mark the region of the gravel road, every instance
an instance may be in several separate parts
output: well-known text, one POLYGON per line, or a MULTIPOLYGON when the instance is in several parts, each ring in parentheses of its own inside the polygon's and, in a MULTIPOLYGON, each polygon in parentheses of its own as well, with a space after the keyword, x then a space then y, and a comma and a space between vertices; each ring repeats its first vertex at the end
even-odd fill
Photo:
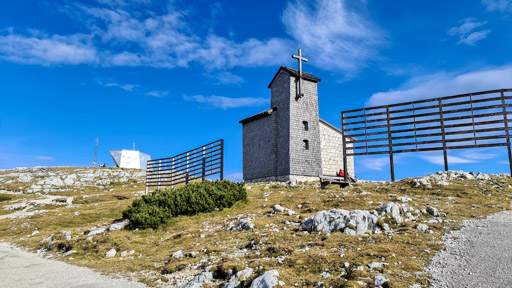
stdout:
POLYGON ((79 288, 95 287, 116 288, 147 287, 140 283, 128 281, 124 279, 115 279, 102 275, 87 268, 74 266, 63 262, 42 258, 35 254, 20 249, 6 243, 0 243, 0 287, 14 287, 18 288, 33 287, 47 288, 54 287, 69 287, 79 288))
POLYGON ((460 230, 452 232, 445 237, 446 249, 437 254, 426 271, 434 276, 430 287, 434 288, 449 287, 512 287, 512 275, 511 271, 512 263, 512 211, 504 211, 490 216, 486 219, 464 221, 464 227, 460 230))

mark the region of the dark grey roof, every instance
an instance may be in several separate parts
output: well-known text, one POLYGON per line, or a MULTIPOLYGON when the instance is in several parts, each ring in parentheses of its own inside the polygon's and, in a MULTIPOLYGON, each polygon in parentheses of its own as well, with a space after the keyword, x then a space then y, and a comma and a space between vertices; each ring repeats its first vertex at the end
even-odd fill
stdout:
POLYGON ((265 117, 272 114, 274 110, 275 111, 278 109, 275 107, 270 109, 269 109, 254 115, 239 121, 239 123, 244 124, 255 120, 261 118, 265 117))
MULTIPOLYGON (((279 70, 277 72, 272 80, 268 86, 268 88, 271 88, 272 85, 281 71, 285 71, 289 74, 295 77, 297 77, 299 76, 299 72, 297 70, 283 66, 280 66, 279 70)), ((321 79, 320 79, 316 77, 311 74, 303 72, 302 75, 303 79, 304 79, 315 82, 321 82, 321 79)))

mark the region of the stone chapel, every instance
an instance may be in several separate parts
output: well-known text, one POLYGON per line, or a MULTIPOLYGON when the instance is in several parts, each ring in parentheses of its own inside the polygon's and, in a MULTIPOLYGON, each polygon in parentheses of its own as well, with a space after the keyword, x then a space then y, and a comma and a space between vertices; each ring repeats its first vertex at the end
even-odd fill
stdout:
MULTIPOLYGON (((255 115, 239 121, 243 127, 243 177, 245 182, 289 181, 293 182, 318 181, 324 176, 335 176, 338 171, 343 168, 343 141, 342 132, 337 128, 319 117, 318 97, 317 84, 321 79, 307 73, 302 73, 299 59, 299 71, 287 67, 281 66, 268 86, 271 90, 271 108, 255 115)), ((350 175, 354 175, 354 166, 353 155, 347 158, 347 169, 350 175)))

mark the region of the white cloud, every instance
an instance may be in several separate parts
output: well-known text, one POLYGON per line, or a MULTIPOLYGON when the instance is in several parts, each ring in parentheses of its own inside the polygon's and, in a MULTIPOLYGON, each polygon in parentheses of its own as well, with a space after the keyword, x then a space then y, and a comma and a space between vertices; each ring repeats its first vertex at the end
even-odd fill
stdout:
POLYGON ((36 159, 41 160, 50 161, 54 160, 54 158, 49 156, 36 156, 36 159))
POLYGON ((413 78, 396 89, 392 89, 386 92, 382 92, 374 93, 366 103, 367 106, 373 106, 403 102, 459 94, 488 90, 507 88, 511 85, 512 73, 512 65, 505 65, 505 66, 483 69, 477 71, 462 73, 451 73, 443 72, 425 76, 413 78))
POLYGON ((464 44, 468 45, 473 46, 479 41, 486 38, 491 31, 489 29, 472 32, 476 29, 485 25, 488 22, 484 21, 479 22, 474 18, 467 18, 462 20, 461 21, 463 23, 459 26, 450 28, 447 33, 451 36, 455 36, 459 38, 458 44, 464 44))
POLYGON ((493 159, 497 157, 497 154, 493 153, 489 153, 479 152, 472 150, 467 150, 469 151, 464 151, 459 153, 459 157, 460 156, 467 159, 476 160, 486 160, 493 159))
POLYGON ((210 74, 206 74, 205 76, 216 80, 215 84, 220 85, 233 84, 237 85, 243 83, 244 79, 241 77, 237 75, 233 74, 229 72, 219 72, 221 73, 210 74))
POLYGON ((133 91, 133 90, 136 86, 137 85, 129 84, 125 84, 127 85, 123 85, 119 87, 124 90, 129 92, 133 91))
POLYGON ((493 11, 508 12, 512 11, 512 1, 510 0, 482 0, 482 4, 485 6, 487 11, 493 11))
POLYGON ((376 157, 374 158, 367 158, 357 159, 357 163, 362 166, 370 170, 382 171, 384 167, 390 166, 389 165, 389 157, 376 157))
POLYGON ((283 15, 283 23, 285 24, 287 33, 293 37, 304 49, 306 55, 315 55, 310 64, 324 69, 350 73, 356 72, 369 61, 377 58, 377 49, 385 43, 386 35, 364 15, 365 8, 362 1, 357 7, 348 7, 358 3, 357 1, 335 0, 320 0, 312 1, 295 0, 288 2, 283 15))
POLYGON ((247 97, 237 98, 233 98, 221 96, 209 96, 197 95, 195 96, 184 96, 184 99, 190 101, 194 101, 196 102, 210 105, 216 108, 227 109, 231 108, 248 107, 255 107, 264 105, 269 103, 268 99, 264 98, 247 97))
POLYGON ((169 94, 168 93, 167 91, 149 91, 151 92, 146 92, 144 95, 156 97, 161 98, 159 97, 163 97, 169 94))
MULTIPOLYGON (((425 160, 433 164, 440 165, 444 166, 444 156, 442 155, 421 155, 420 158, 425 160)), ((476 161, 469 159, 453 156, 448 156, 448 164, 452 164, 472 163, 476 162, 476 161)))
MULTIPOLYGON (((18 63, 29 64, 49 65, 62 64, 96 64, 98 61, 98 55, 95 47, 89 43, 89 36, 78 34, 70 36, 63 36, 55 35, 51 37, 40 33, 26 36, 12 34, 0 35, 0 59, 18 63)), ((10 29, 11 34, 14 30, 10 29)))
MULTIPOLYGON (((329 0, 316 0, 310 3, 303 0, 291 0, 286 7, 282 20, 290 37, 271 37, 263 39, 250 38, 239 41, 217 35, 211 28, 205 33, 199 33, 193 11, 179 9, 177 2, 170 1, 165 11, 154 9, 135 9, 133 5, 150 4, 149 0, 128 1, 124 0, 98 0, 96 4, 84 4, 77 2, 71 2, 60 10, 85 26, 88 32, 84 34, 73 34, 68 36, 19 33, 0 36, 0 59, 19 63, 48 65, 65 64, 89 64, 105 66, 146 66, 162 68, 187 67, 193 64, 199 64, 208 71, 228 69, 234 67, 255 67, 279 65, 290 61, 290 55, 296 48, 299 43, 308 55, 315 55, 310 64, 322 69, 348 73, 355 73, 370 60, 377 58, 377 48, 383 44, 386 36, 366 16, 365 1, 329 0)), ((235 77, 225 77, 221 80, 231 85, 241 81, 235 77)), ((212 11, 212 18, 217 17, 217 12, 212 11)))
POLYGON ((114 82, 110 82, 103 84, 102 81, 97 81, 101 84, 106 87, 116 87, 128 92, 133 92, 134 90, 138 85, 130 84, 121 84, 114 82))

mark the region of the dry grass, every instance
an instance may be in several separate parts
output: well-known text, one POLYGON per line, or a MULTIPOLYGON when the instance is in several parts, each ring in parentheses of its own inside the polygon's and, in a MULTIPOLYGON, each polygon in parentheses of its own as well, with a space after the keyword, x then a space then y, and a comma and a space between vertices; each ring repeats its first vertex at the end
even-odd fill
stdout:
MULTIPOLYGON (((512 190, 508 188, 512 181, 504 177, 483 185, 475 181, 460 181, 448 186, 425 188, 412 188, 408 180, 391 183, 375 183, 357 184, 343 189, 333 186, 323 189, 308 185, 296 187, 261 184, 248 186, 248 200, 237 204, 230 209, 188 217, 177 217, 168 226, 155 230, 126 230, 109 232, 94 236, 89 240, 86 233, 90 228, 109 224, 121 217, 121 212, 135 197, 133 192, 144 190, 142 183, 125 187, 118 185, 101 191, 95 190, 74 194, 76 207, 69 208, 57 206, 45 213, 25 219, 0 220, 0 240, 12 242, 37 250, 49 244, 41 241, 54 234, 55 248, 50 252, 56 258, 107 273, 134 274, 142 281, 150 285, 168 281, 171 273, 187 270, 191 267, 213 265, 225 271, 229 269, 240 270, 250 266, 260 273, 264 270, 277 269, 287 286, 297 285, 310 287, 319 282, 335 287, 364 287, 372 284, 368 277, 383 274, 390 279, 391 287, 407 287, 415 282, 426 286, 430 276, 422 272, 435 252, 442 249, 442 235, 459 226, 462 219, 482 217, 509 208, 512 190), (433 205, 447 214, 442 224, 428 224, 433 234, 420 233, 415 227, 415 223, 392 225, 393 235, 380 234, 361 236, 349 236, 338 232, 327 235, 323 233, 307 233, 298 231, 298 225, 285 225, 285 221, 299 223, 316 212, 335 208, 351 210, 359 209, 370 210, 376 209, 381 203, 396 201, 396 197, 405 195, 413 199, 408 205, 420 209, 433 205), (237 215, 249 216, 255 225, 254 231, 227 231, 229 223, 237 221, 237 215), (352 272, 352 267, 363 266, 373 261, 389 263, 383 269, 352 272), (105 258, 105 252, 113 248, 121 252, 135 250, 134 254, 124 257, 105 258), (270 214, 275 203, 296 211, 297 215, 290 216, 286 213, 270 214), (62 249, 68 245, 78 253, 66 258, 58 250, 59 243, 62 249), (198 252, 196 257, 173 258, 172 254, 179 250, 185 253, 198 252), (323 279, 320 275, 324 270, 341 278, 323 279), (71 231, 73 238, 69 242, 61 235, 61 231, 71 231), (284 256, 283 264, 278 263, 278 256, 284 256), (30 236, 36 228, 40 233, 30 236)), ((428 220, 431 216, 420 216, 418 223, 428 220)))

